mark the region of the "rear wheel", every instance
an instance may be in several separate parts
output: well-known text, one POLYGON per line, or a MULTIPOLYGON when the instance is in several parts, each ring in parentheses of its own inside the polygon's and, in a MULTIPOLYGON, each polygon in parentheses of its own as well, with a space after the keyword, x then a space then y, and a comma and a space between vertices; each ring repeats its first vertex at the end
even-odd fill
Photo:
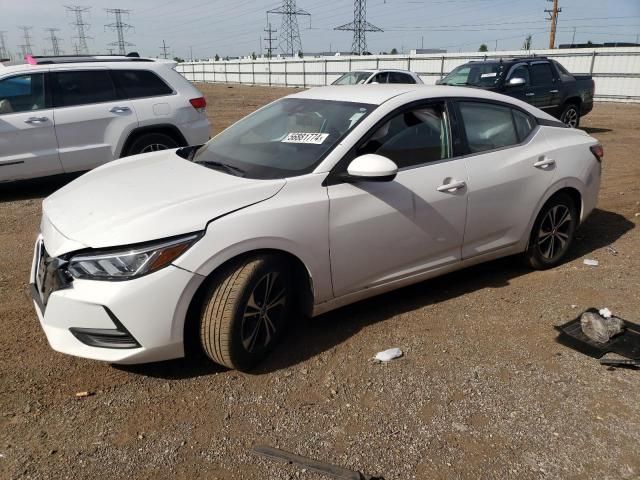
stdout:
POLYGON ((142 135, 135 139, 128 149, 127 152, 127 156, 175 148, 179 146, 177 142, 171 137, 163 133, 148 133, 142 135))
POLYGON ((534 269, 546 269, 554 267, 561 263, 572 243, 578 222, 578 212, 574 201, 568 194, 560 193, 550 199, 541 210, 534 224, 529 243, 525 256, 527 263, 534 269))
POLYGON ((241 370, 249 370, 270 353, 281 338, 291 313, 293 304, 291 278, 284 264, 275 256, 266 255, 247 259, 223 270, 214 280, 204 301, 200 324, 200 339, 202 347, 211 360, 226 367, 241 370))
POLYGON ((580 115, 579 108, 576 104, 570 103, 565 106, 560 117, 560 119, 563 123, 572 128, 578 128, 580 120, 580 115))

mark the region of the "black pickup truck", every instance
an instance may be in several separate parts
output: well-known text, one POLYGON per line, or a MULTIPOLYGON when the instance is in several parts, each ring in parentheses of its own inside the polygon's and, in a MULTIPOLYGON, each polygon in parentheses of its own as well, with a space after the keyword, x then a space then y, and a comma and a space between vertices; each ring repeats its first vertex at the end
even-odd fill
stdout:
POLYGON ((570 127, 578 127, 581 118, 593 109, 594 83, 590 75, 571 75, 560 63, 545 57, 531 57, 533 58, 501 59, 469 62, 456 68, 437 83, 444 85, 469 86, 490 90, 520 99, 537 107, 558 118, 570 127))

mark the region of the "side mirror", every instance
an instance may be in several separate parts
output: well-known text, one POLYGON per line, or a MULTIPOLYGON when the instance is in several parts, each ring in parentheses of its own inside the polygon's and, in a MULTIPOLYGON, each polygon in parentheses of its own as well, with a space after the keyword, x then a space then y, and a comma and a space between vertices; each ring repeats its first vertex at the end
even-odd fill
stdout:
POLYGON ((366 154, 353 159, 347 168, 347 178, 354 180, 371 181, 383 182, 392 181, 396 176, 398 169, 397 165, 389 159, 383 156, 375 154, 366 154))
POLYGON ((507 85, 510 87, 518 86, 522 86, 526 84, 526 80, 523 78, 518 77, 514 77, 509 80, 507 85))
POLYGON ((435 85, 441 85, 442 83, 442 79, 438 79, 435 81, 435 85))

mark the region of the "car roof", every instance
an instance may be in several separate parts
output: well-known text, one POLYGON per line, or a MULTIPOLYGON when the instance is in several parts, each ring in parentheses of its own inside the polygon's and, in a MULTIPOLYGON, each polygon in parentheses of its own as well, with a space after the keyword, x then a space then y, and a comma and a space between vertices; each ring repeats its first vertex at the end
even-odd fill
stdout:
POLYGON ((416 75, 415 73, 409 70, 403 69, 390 69, 384 68, 386 69, 359 69, 353 70, 346 73, 359 72, 373 73, 388 72, 396 72, 405 73, 409 74, 416 75))
POLYGON ((539 118, 554 120, 551 116, 523 101, 501 94, 481 89, 466 87, 447 86, 443 85, 431 86, 420 84, 371 84, 367 85, 348 85, 317 87, 290 95, 286 98, 294 98, 350 102, 367 104, 380 105, 395 97, 407 95, 407 102, 433 98, 463 98, 492 100, 510 104, 520 108, 539 118))
POLYGON ((28 73, 46 70, 75 70, 89 68, 111 68, 134 69, 143 69, 147 70, 167 66, 172 69, 176 64, 174 60, 156 59, 138 59, 125 61, 124 57, 111 59, 106 56, 104 57, 95 57, 95 61, 76 61, 57 63, 45 63, 35 64, 25 63, 5 65, 0 63, 0 75, 11 73, 28 73))

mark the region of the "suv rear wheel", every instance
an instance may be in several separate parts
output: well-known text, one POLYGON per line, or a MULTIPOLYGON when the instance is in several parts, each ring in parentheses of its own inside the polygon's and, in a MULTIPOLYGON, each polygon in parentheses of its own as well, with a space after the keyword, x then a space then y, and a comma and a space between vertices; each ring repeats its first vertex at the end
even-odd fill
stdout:
POLYGON ((570 103, 565 105, 565 106, 560 117, 560 119, 563 123, 572 128, 578 128, 580 120, 580 115, 579 108, 576 104, 570 103))
POLYGON ((177 142, 171 137, 163 133, 146 133, 135 139, 127 150, 127 156, 175 148, 179 146, 177 142))

